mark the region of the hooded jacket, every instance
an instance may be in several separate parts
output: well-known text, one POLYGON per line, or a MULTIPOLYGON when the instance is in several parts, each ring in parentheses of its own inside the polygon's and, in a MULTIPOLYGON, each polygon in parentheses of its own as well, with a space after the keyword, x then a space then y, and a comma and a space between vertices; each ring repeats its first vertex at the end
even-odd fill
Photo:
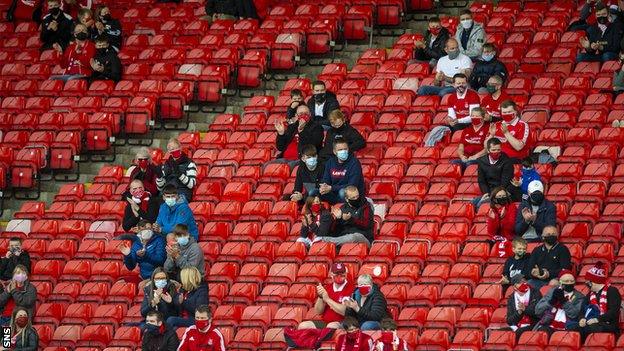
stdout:
POLYGON ((482 194, 490 194, 493 189, 499 186, 502 186, 506 188, 511 188, 511 180, 514 174, 514 167, 508 156, 502 153, 499 159, 495 164, 490 164, 489 158, 488 154, 482 156, 477 159, 478 170, 477 175, 479 187, 482 194))
POLYGON ((361 197, 365 196, 365 190, 364 181, 361 164, 357 158, 350 152, 347 160, 341 164, 336 156, 331 157, 326 163, 322 182, 331 186, 334 193, 338 193, 339 191, 347 186, 352 185, 357 187, 361 197))
POLYGON ((299 156, 303 147, 309 144, 315 146, 317 150, 321 149, 323 141, 323 127, 317 123, 312 121, 308 121, 301 132, 298 131, 299 125, 299 120, 298 122, 289 124, 288 125, 283 135, 277 135, 276 140, 276 147, 280 152, 277 158, 282 158, 285 150, 298 133, 298 138, 299 136, 297 147, 299 156))
POLYGON ((176 160, 171 155, 162 166, 162 176, 156 179, 156 182, 159 190, 162 190, 168 183, 176 186, 179 194, 185 196, 189 203, 192 199, 193 192, 192 190, 196 184, 197 168, 195 163, 184 153, 182 153, 181 157, 176 160))
POLYGON ((522 211, 525 207, 532 211, 532 206, 528 200, 523 200, 518 209, 515 222, 515 233, 519 236, 523 236, 530 226, 533 226, 538 237, 541 238, 543 229, 547 226, 554 226, 557 224, 556 209, 555 205, 551 202, 545 199, 538 208, 536 214, 537 214, 536 219, 533 223, 527 223, 522 215, 522 211))
POLYGON ((175 329, 169 328, 164 324, 165 328, 164 333, 155 334, 149 333, 145 333, 143 334, 141 350, 144 351, 176 351, 178 347, 180 342, 175 329))
POLYGON ((186 201, 181 198, 179 198, 177 203, 174 206, 170 207, 164 202, 161 204, 156 222, 160 227, 162 236, 172 232, 177 224, 184 224, 188 226, 189 233, 197 242, 198 238, 198 228, 191 209, 186 201))
POLYGON ((163 289, 163 293, 166 292, 172 297, 172 303, 167 303, 161 298, 158 304, 154 308, 150 302, 153 300, 155 288, 152 280, 143 288, 144 296, 141 306, 141 315, 145 318, 150 311, 156 310, 162 313, 165 321, 171 316, 177 316, 179 312, 175 303, 179 298, 179 294, 180 284, 173 280, 168 280, 167 286, 163 289))
POLYGON ((366 141, 359 131, 346 122, 339 128, 330 127, 326 134, 324 145, 320 152, 319 157, 325 160, 333 156, 333 143, 337 138, 342 138, 347 141, 350 152, 354 153, 366 147, 366 141))
POLYGON ((506 321, 509 326, 517 326, 520 322, 524 314, 531 319, 531 326, 538 322, 540 318, 538 316, 535 312, 535 307, 542 297, 539 289, 530 288, 529 297, 529 303, 525 310, 524 310, 523 314, 518 313, 514 293, 511 294, 507 299, 507 308, 506 321))
POLYGON ((155 268, 162 266, 166 258, 165 245, 165 241, 163 236, 154 233, 145 246, 139 237, 137 235, 131 247, 130 255, 124 256, 124 264, 128 270, 135 270, 137 263, 139 266, 141 279, 149 279, 151 276, 155 268), (137 252, 145 248, 145 252, 142 257, 138 256, 137 252))
POLYGON ((307 102, 308 109, 309 108, 312 120, 322 125, 329 125, 328 117, 330 112, 335 110, 340 109, 340 106, 335 93, 328 91, 325 92, 326 98, 323 107, 323 116, 316 116, 315 99, 313 94, 307 102))
POLYGON ((445 49, 446 41, 450 38, 451 34, 449 32, 445 27, 441 27, 440 32, 433 42, 431 46, 430 45, 432 34, 428 29, 426 33, 424 40, 425 48, 417 48, 415 51, 415 57, 420 60, 428 61, 432 59, 438 59, 442 57, 447 55, 445 49))
POLYGON ((460 24, 457 28, 457 30, 455 34, 455 38, 459 44, 460 52, 473 59, 481 55, 482 51, 482 47, 485 42, 486 38, 486 34, 482 24, 478 23, 473 20, 473 24, 471 28, 470 27, 470 32, 467 43, 466 48, 464 48, 461 41, 463 32, 466 31, 460 24))
POLYGON ((354 293, 354 300, 361 306, 358 312, 350 308, 346 308, 345 316, 355 317, 359 321, 360 325, 367 321, 375 321, 379 322, 388 315, 387 306, 387 302, 384 295, 381 292, 377 284, 373 284, 372 288, 363 305, 361 304, 362 296, 357 288, 354 293))
POLYGON ((180 252, 178 256, 175 260, 170 256, 167 256, 163 268, 173 276, 178 277, 180 270, 186 267, 196 267, 199 271, 202 277, 205 276, 205 271, 204 256, 203 252, 193 237, 190 237, 187 245, 183 246, 176 244, 180 248, 180 252))

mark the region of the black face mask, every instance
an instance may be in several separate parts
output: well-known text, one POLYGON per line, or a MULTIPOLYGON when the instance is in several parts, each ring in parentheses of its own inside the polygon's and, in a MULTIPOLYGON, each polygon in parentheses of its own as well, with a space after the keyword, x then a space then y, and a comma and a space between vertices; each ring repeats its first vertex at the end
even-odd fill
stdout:
POLYGON ((510 201, 509 197, 505 196, 506 197, 494 197, 493 202, 495 204, 501 205, 505 205, 509 203, 510 203, 510 201))
POLYGON ((103 55, 107 53, 108 52, 108 48, 100 48, 96 49, 97 56, 98 55, 103 55))
POLYGON ((108 14, 101 16, 101 19, 106 22, 110 21, 112 18, 113 17, 109 14, 108 14))
POLYGON ((351 199, 347 200, 347 202, 350 206, 354 208, 358 208, 361 204, 361 199, 359 198, 357 199, 351 199))
POLYGON ((596 17, 597 22, 601 24, 606 24, 610 21, 609 20, 608 16, 599 16, 601 17, 596 17))
POLYGON ((529 195, 529 199, 532 205, 540 206, 543 203, 544 199, 544 194, 540 191, 535 191, 529 195))
POLYGON ((84 32, 80 32, 75 35, 75 39, 83 41, 88 39, 88 34, 84 32))
POLYGON ((562 284, 561 286, 564 291, 568 293, 574 291, 575 285, 576 284, 562 284))
POLYGON ((317 94, 314 94, 314 96, 315 102, 321 104, 325 102, 326 98, 326 93, 321 93, 317 94))
POLYGON ((56 7, 58 8, 54 8, 50 9, 49 13, 53 16, 55 17, 59 15, 61 11, 60 8, 56 7))
POLYGON ((557 237, 555 236, 545 236, 543 237, 542 238, 543 242, 547 244, 552 246, 553 245, 557 243, 557 237))

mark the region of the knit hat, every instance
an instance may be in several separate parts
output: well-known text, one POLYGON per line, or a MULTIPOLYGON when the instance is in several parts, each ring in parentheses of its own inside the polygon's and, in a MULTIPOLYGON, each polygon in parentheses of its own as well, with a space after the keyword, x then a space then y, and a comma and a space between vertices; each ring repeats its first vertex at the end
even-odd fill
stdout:
POLYGON ((606 271, 602 262, 597 262, 596 264, 587 271, 585 275, 585 279, 593 283, 600 284, 605 284, 606 282, 607 276, 606 271))
POLYGON ((527 193, 530 194, 536 191, 544 192, 544 187, 542 182, 538 180, 533 180, 528 184, 527 193))
POLYGON ((559 274, 558 277, 559 278, 560 278, 564 275, 566 274, 570 274, 570 275, 574 276, 574 273, 570 270, 566 269, 562 269, 559 274))

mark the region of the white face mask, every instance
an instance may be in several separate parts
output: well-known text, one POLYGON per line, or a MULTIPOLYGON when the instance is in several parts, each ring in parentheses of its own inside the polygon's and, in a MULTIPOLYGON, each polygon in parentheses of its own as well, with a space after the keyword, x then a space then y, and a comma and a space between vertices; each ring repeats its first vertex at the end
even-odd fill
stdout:
POLYGON ((461 20, 461 24, 464 29, 468 29, 472 27, 473 23, 473 20, 471 19, 467 19, 465 20, 461 20))

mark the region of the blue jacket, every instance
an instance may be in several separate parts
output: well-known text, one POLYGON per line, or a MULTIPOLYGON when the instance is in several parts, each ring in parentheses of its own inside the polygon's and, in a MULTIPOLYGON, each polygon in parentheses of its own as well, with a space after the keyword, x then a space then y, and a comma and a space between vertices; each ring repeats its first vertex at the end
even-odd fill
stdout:
POLYGON ((530 224, 525 221, 522 215, 522 210, 525 208, 533 209, 529 201, 523 200, 519 206, 516 214, 515 231, 516 235, 521 236, 528 230, 529 226, 533 226, 538 237, 541 238, 544 227, 549 226, 553 226, 557 224, 556 206, 551 202, 546 200, 538 207, 536 219, 534 223, 530 224))
POLYGON ((131 251, 128 256, 124 256, 124 263, 128 270, 133 270, 138 263, 140 270, 140 275, 142 279, 150 279, 155 267, 162 267, 166 259, 165 242, 164 237, 155 233, 145 247, 146 253, 141 257, 137 256, 136 252, 144 248, 140 238, 137 235, 131 247, 131 251))
MULTIPOLYGON (((185 311, 194 319, 195 311, 198 306, 203 305, 207 305, 209 300, 208 286, 206 282, 202 282, 198 287, 198 288, 188 293, 188 294, 181 304, 180 304, 178 299, 175 300, 177 305, 180 312, 185 311)), ((184 292, 182 289, 180 293, 184 292)))
POLYGON ((541 177, 535 168, 529 169, 528 170, 523 168, 522 171, 522 179, 521 190, 523 195, 526 195, 528 191, 528 186, 531 181, 536 180, 540 180, 541 182, 541 177))
POLYGON ((189 234, 198 242, 198 228, 193 215, 192 211, 188 205, 188 203, 181 198, 173 207, 169 207, 165 202, 160 207, 156 223, 160 226, 162 235, 164 236, 173 231, 174 227, 178 224, 184 224, 188 226, 189 234))
POLYGON ((361 164, 358 159, 351 153, 344 163, 340 163, 335 155, 328 159, 326 164, 322 182, 331 186, 332 188, 332 192, 336 193, 347 186, 352 185, 358 188, 360 196, 365 196, 365 190, 364 181, 361 164))

